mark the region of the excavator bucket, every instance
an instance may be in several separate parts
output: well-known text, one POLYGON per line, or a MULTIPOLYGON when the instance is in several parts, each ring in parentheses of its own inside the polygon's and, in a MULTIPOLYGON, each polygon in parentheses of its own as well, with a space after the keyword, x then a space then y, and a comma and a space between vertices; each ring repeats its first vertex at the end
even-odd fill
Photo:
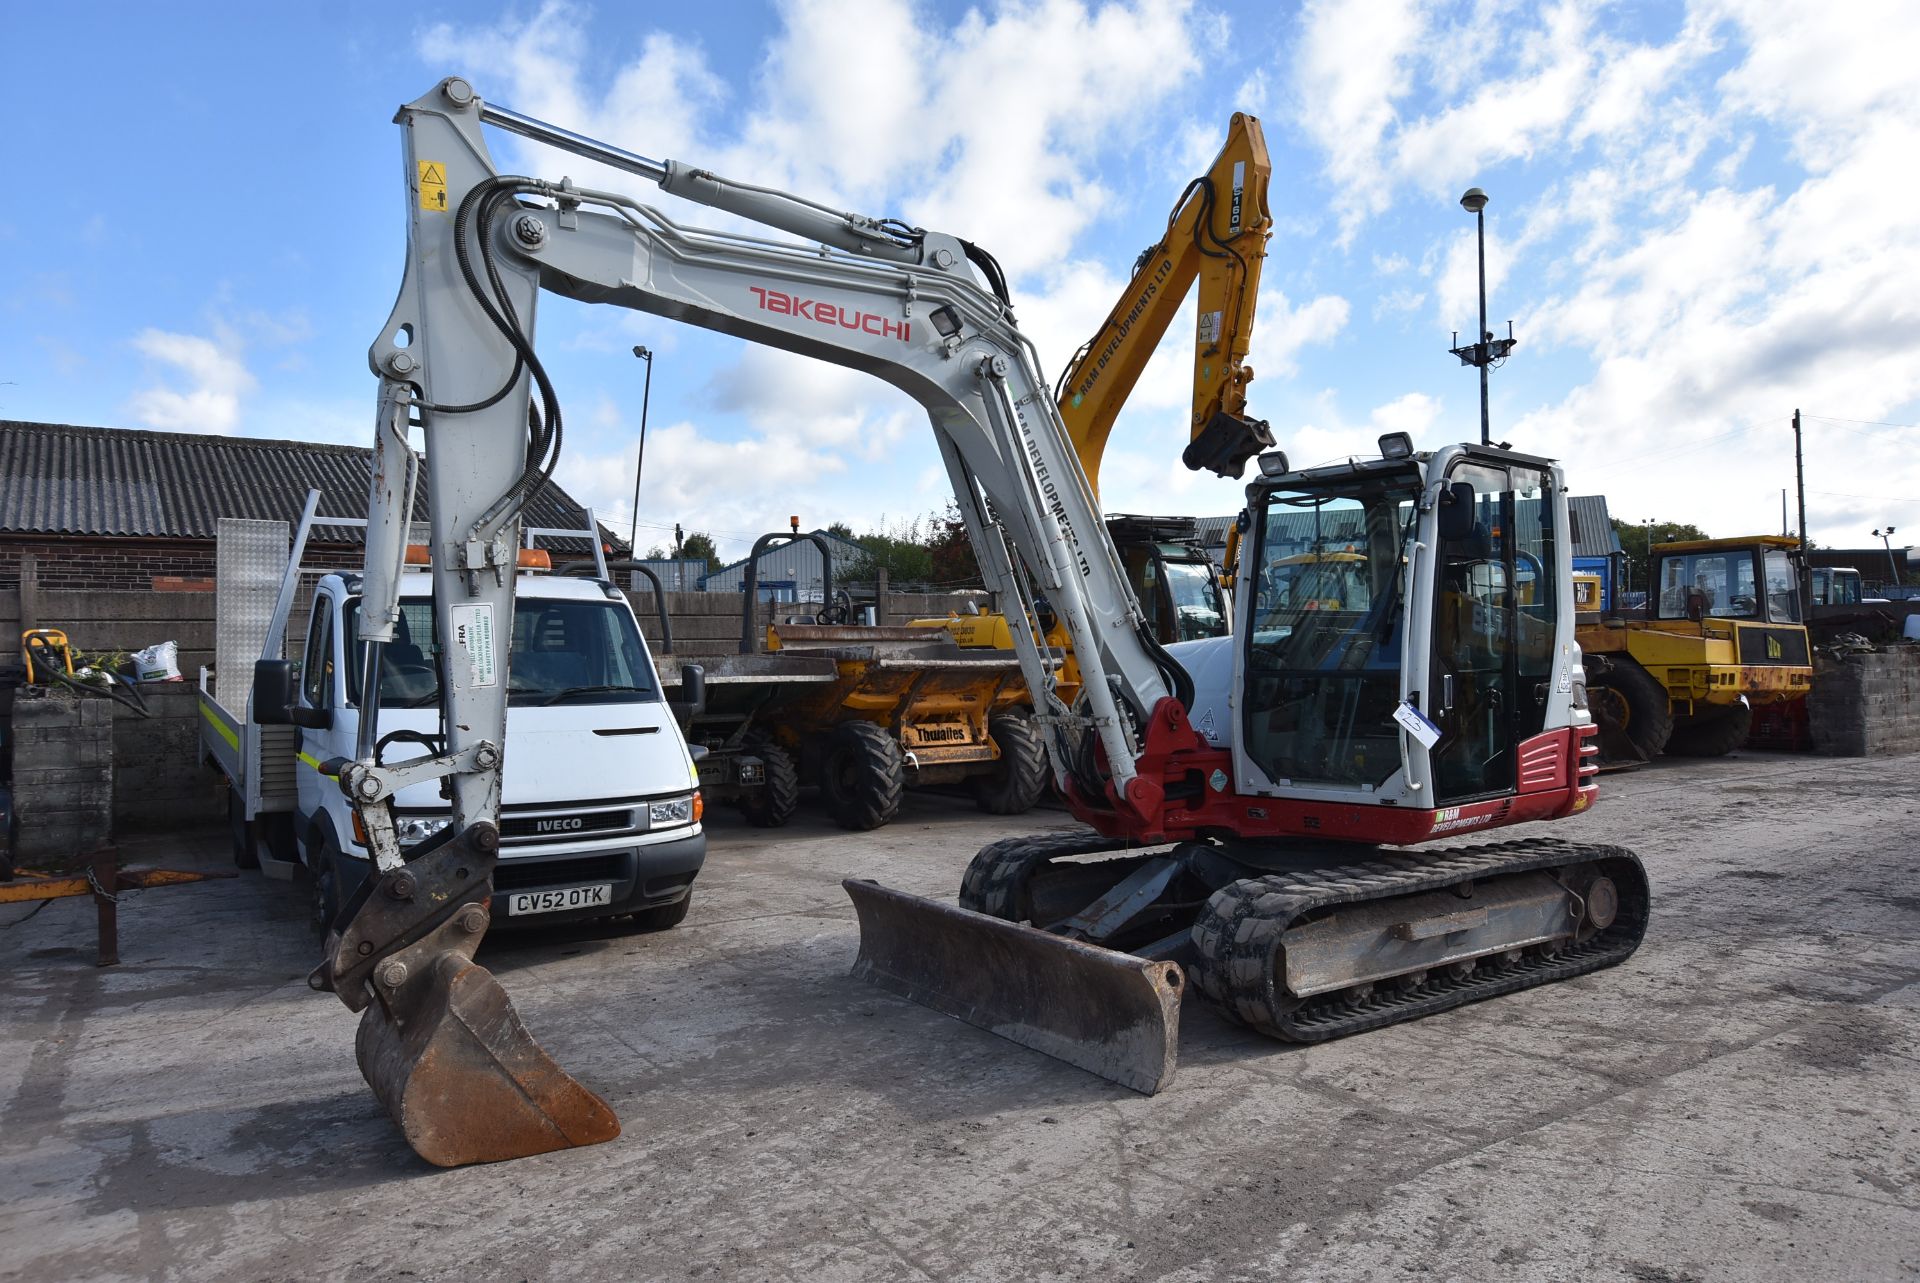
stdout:
POLYGON ((561 1069, 528 1033, 499 982, 471 959, 489 924, 488 904, 497 840, 491 826, 476 826, 360 888, 329 938, 329 957, 309 979, 314 988, 333 992, 362 1017, 356 1041, 358 1063, 365 1079, 421 1158, 442 1167, 499 1161, 613 1140, 621 1131, 610 1105, 561 1069))
POLYGON ((1174 962, 1147 960, 880 886, 870 880, 843 881, 859 917, 860 947, 852 974, 902 996, 1146 1094, 1156 1093, 1171 1080, 1176 1066, 1182 971, 1174 962))
POLYGON ((358 1061, 364 1077, 419 1155, 437 1166, 448 1167, 510 1159, 611 1140, 621 1133, 612 1107, 561 1069, 527 1032, 502 987, 486 969, 457 954, 443 954, 420 981, 404 1020, 396 1020, 381 1002, 372 1003, 363 1014, 356 1041, 358 1061))

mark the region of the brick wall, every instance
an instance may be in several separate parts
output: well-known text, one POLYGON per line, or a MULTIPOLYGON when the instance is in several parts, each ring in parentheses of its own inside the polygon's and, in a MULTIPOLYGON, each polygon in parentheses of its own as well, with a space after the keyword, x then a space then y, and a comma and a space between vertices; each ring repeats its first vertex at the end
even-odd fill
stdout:
MULTIPOLYGON (((0 539, 0 590, 20 587, 22 556, 34 557, 36 582, 41 590, 152 591, 158 578, 192 582, 210 581, 215 573, 213 540, 149 540, 75 537, 42 539, 0 539)), ((309 546, 305 560, 308 565, 358 569, 364 556, 356 545, 309 546)))
POLYGON ((1814 684, 1808 698, 1809 729, 1816 753, 1833 756, 1874 756, 1920 752, 1920 646, 1898 645, 1884 651, 1832 658, 1816 651, 1814 684))

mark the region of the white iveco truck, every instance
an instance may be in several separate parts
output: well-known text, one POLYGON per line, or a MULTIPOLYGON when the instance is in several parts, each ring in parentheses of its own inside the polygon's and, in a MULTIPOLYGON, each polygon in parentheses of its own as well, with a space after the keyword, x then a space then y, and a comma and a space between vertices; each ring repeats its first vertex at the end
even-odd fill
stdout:
MULTIPOLYGON (((505 683, 508 705, 499 858, 490 909, 494 925, 514 926, 629 914, 648 929, 672 927, 685 917, 706 847, 695 765, 629 605, 602 568, 594 578, 542 574, 546 552, 523 552, 510 623, 476 616, 460 625, 471 633, 466 655, 501 655, 511 628, 511 665, 462 675, 463 680, 505 683)), ((290 550, 285 522, 221 521, 216 666, 200 673, 202 755, 226 777, 236 862, 285 878, 304 864, 313 890, 316 920, 324 931, 371 868, 364 828, 338 784, 336 760, 352 760, 360 725, 363 647, 357 641, 362 576, 354 572, 301 572, 302 549, 312 525, 361 525, 363 519, 315 520, 313 495, 290 550), (256 685, 256 666, 285 671, 285 697, 263 697, 256 685), (310 595, 303 631, 287 636, 297 597, 310 595)), ((428 754, 441 742, 439 672, 443 658, 431 610, 431 579, 423 567, 401 574, 398 640, 384 648, 380 685, 379 756, 393 766, 428 754)), ((396 793, 392 813, 402 846, 419 845, 446 829, 452 814, 437 780, 423 780, 396 793)), ((590 530, 533 532, 542 535, 594 538, 590 530)))

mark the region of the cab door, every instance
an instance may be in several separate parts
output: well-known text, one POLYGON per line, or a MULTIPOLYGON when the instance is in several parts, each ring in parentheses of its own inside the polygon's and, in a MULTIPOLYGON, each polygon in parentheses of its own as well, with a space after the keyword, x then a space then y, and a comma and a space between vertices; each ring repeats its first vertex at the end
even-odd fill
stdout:
MULTIPOLYGON (((315 595, 302 657, 297 702, 305 708, 327 710, 338 717, 333 696, 335 681, 334 599, 325 593, 315 595)), ((304 816, 314 816, 324 809, 327 797, 339 795, 332 779, 320 775, 319 764, 332 756, 327 743, 333 732, 324 729, 300 728, 295 773, 299 813, 304 816)))
POLYGON ((1435 567, 1433 649, 1430 671, 1432 718, 1443 734, 1430 753, 1437 801, 1451 803, 1513 794, 1517 788, 1517 744, 1543 731, 1550 696, 1559 592, 1551 474, 1544 469, 1467 459, 1449 473, 1435 567))

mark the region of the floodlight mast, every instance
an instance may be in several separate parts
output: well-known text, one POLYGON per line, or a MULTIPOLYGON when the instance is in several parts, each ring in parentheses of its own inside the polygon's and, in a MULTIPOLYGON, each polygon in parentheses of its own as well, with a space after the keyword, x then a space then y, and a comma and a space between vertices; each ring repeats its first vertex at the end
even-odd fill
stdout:
POLYGON ((1457 345, 1457 330, 1454 335, 1456 346, 1449 350, 1465 364, 1479 367, 1481 444, 1490 445, 1488 370, 1490 366, 1501 363, 1516 344, 1509 320, 1509 337, 1496 341, 1487 326, 1487 301, 1484 228, 1484 211, 1489 199, 1483 190, 1476 187, 1468 190, 1460 199, 1460 205, 1476 217, 1478 261, 1479 341, 1469 345, 1457 345))

